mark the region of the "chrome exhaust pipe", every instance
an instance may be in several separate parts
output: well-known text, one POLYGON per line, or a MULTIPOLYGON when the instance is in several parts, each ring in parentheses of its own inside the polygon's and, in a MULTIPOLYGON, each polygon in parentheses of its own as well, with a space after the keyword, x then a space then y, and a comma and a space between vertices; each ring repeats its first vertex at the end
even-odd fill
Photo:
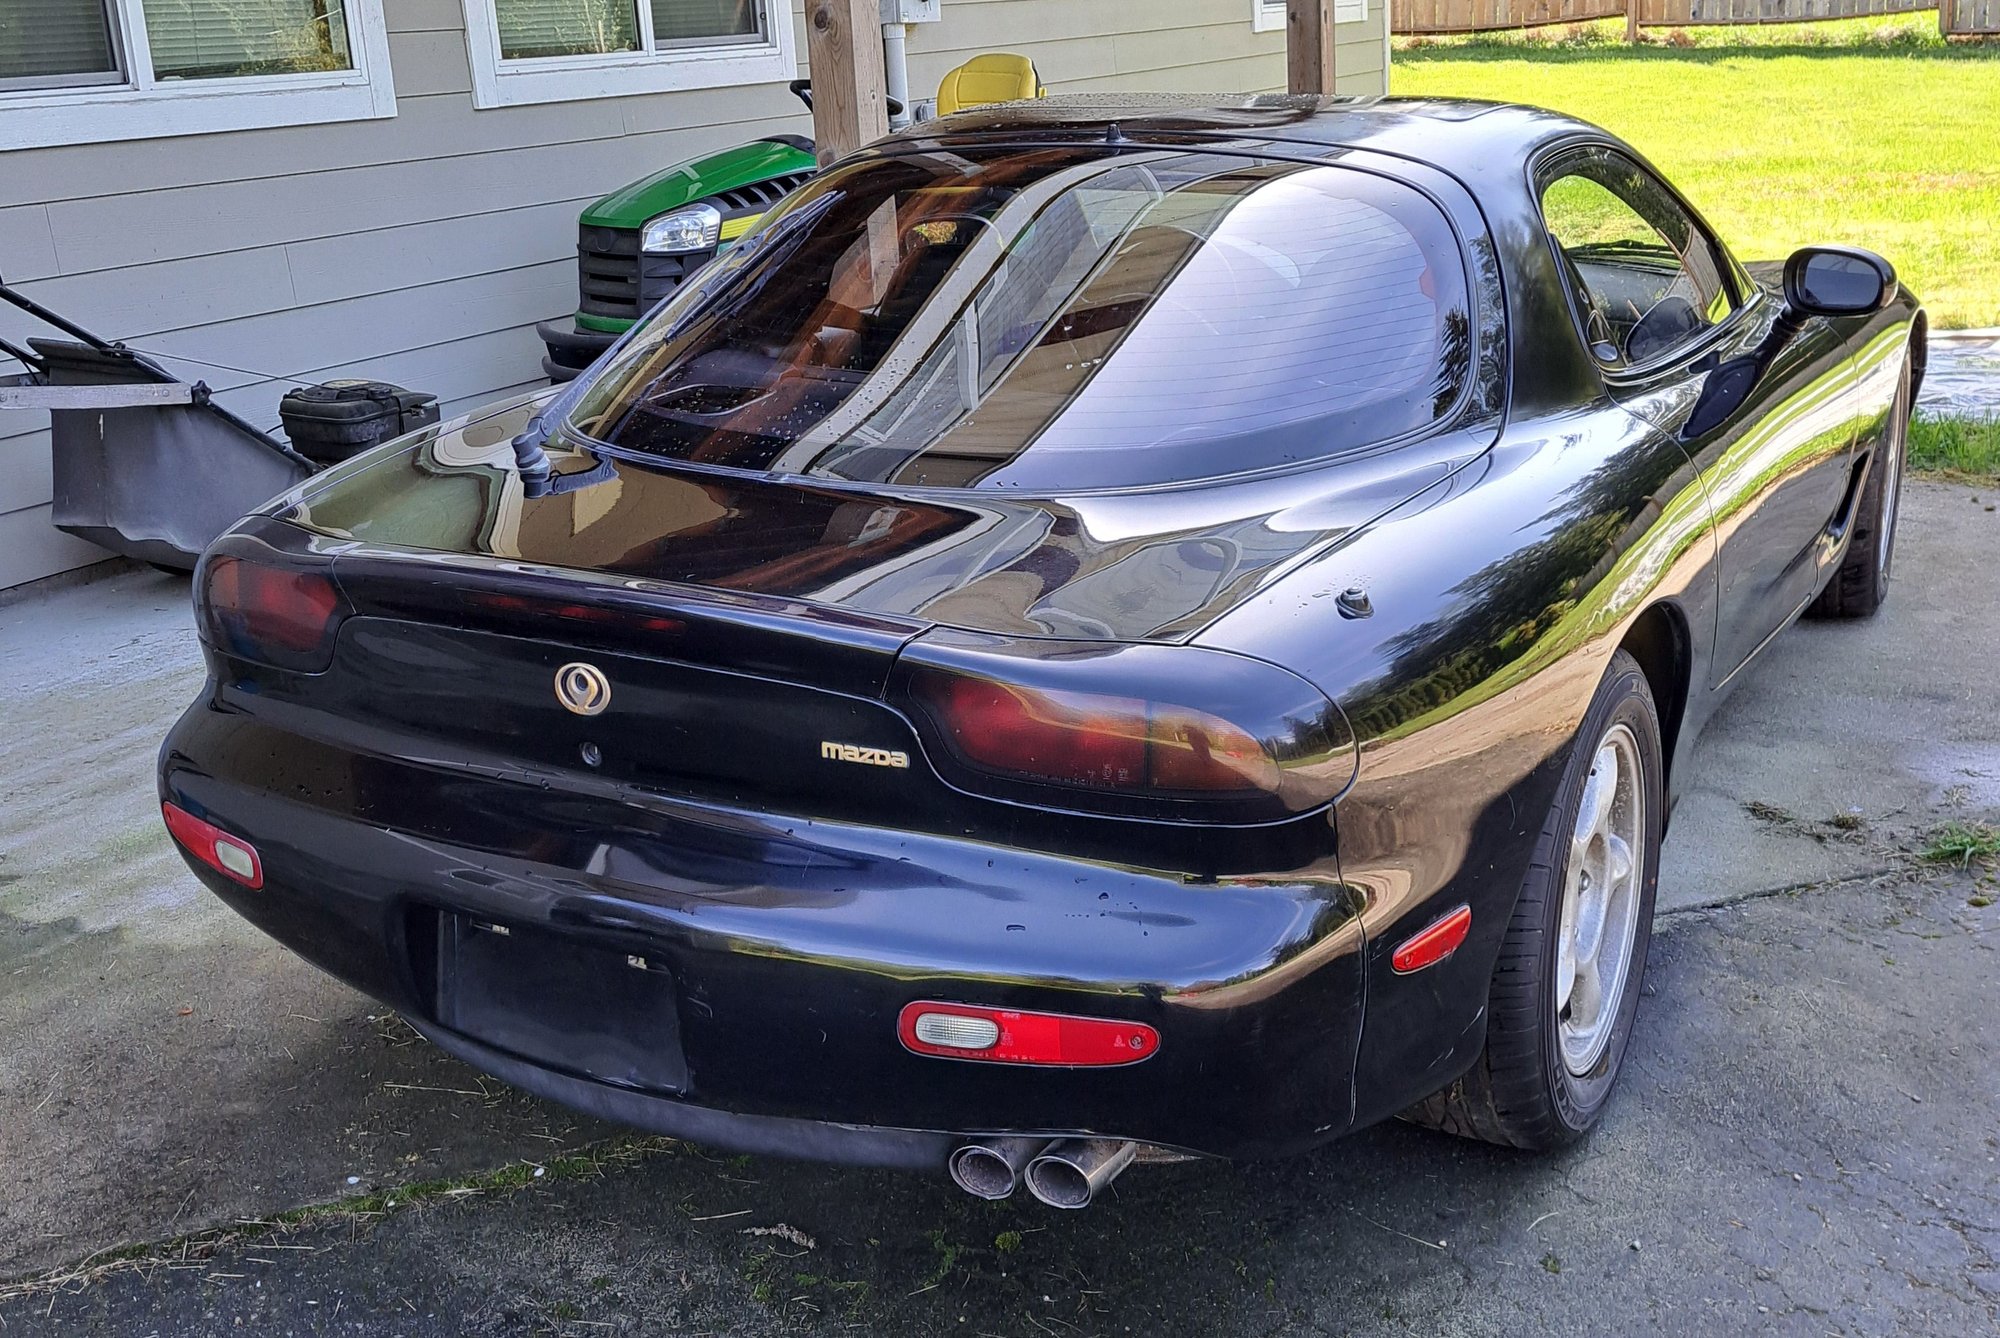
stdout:
POLYGON ((1136 1158, 1138 1143, 1103 1139, 1065 1139, 1056 1141, 1029 1162, 1025 1175, 1026 1185, 1035 1198, 1052 1208, 1084 1209, 1136 1158))
POLYGON ((955 1150, 948 1160, 948 1171, 955 1184, 970 1195, 987 1200, 1001 1200, 1010 1196, 1018 1186, 1024 1168, 1049 1145, 1049 1140, 1039 1138, 1003 1137, 968 1143, 955 1150))

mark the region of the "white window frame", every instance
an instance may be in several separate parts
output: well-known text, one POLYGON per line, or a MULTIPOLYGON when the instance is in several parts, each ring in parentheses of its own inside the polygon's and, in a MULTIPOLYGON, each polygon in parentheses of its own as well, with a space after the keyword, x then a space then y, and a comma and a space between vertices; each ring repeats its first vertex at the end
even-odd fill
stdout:
POLYGON ((139 0, 111 0, 114 48, 123 56, 124 73, 105 82, 0 90, 0 151, 394 117, 396 106, 382 0, 345 0, 351 70, 227 78, 155 80, 139 0))
POLYGON ((650 4, 636 0, 640 49, 626 52, 512 59, 501 58, 496 0, 463 0, 475 106, 480 109, 605 98, 787 81, 798 75, 793 16, 790 0, 761 0, 765 35, 737 41, 721 40, 653 49, 650 4))
MULTIPOLYGON (((1259 33, 1284 30, 1287 25, 1287 0, 1251 0, 1253 31, 1259 33)), ((1334 0, 1332 8, 1333 18, 1336 25, 1365 22, 1369 11, 1368 0, 1334 0)))

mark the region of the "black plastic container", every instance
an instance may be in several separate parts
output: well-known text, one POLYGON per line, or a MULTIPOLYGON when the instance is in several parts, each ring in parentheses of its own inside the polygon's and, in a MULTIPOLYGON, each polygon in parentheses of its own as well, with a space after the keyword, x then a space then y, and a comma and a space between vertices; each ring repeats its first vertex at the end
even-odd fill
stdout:
POLYGON ((336 380, 292 390, 281 399, 278 412, 293 449, 317 463, 330 466, 386 440, 440 421, 436 396, 377 381, 361 380, 336 380))

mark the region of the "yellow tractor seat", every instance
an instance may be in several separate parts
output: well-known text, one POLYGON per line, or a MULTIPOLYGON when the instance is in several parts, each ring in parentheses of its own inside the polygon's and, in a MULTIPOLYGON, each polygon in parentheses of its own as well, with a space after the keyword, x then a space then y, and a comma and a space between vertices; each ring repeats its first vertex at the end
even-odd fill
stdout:
POLYGON ((1045 96, 1047 90, 1041 86, 1032 61, 1024 55, 997 52, 980 54, 947 73, 940 83, 936 103, 936 113, 942 117, 969 107, 1045 96))

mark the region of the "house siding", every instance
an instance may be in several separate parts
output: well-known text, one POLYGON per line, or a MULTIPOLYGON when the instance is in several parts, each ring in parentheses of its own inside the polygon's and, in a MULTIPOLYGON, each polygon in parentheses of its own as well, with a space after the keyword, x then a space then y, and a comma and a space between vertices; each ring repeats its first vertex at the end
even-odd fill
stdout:
MULTIPOLYGON (((168 365, 259 426, 276 429, 276 403, 289 381, 366 375, 438 394, 447 417, 541 382, 535 322, 573 310, 576 212, 604 192, 670 162, 776 132, 809 132, 809 120, 779 84, 475 110, 459 0, 385 0, 398 114, 392 119, 0 152, 0 277, 107 338, 228 366, 168 365)), ((1270 90, 1284 85, 1283 32, 1253 33, 1249 0, 946 0, 943 22, 913 28, 909 46, 911 88, 926 95, 952 66, 985 49, 1028 53, 1051 91, 1270 90)), ((0 589, 103 559, 103 552, 49 524, 50 466, 46 416, 0 412, 0 589)), ((1339 31, 1337 80, 1343 91, 1380 92, 1384 85, 1381 8, 1339 31)), ((46 330, 0 306, 0 334, 17 341, 46 330)), ((792 16, 804 52, 802 12, 792 16)))

